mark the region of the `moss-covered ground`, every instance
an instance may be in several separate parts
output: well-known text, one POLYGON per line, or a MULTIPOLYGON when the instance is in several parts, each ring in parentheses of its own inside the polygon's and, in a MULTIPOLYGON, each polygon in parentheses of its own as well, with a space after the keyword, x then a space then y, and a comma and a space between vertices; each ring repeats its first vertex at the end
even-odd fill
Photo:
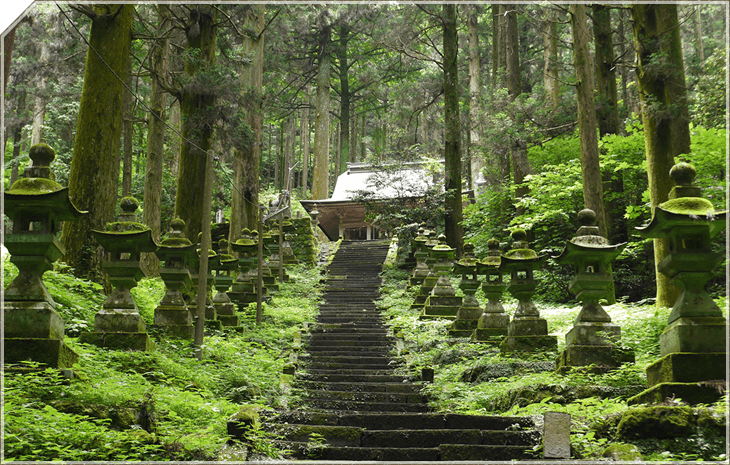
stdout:
MULTIPOLYGON (((717 404, 685 407, 674 434, 656 433, 666 428, 643 419, 651 409, 627 406, 626 399, 646 389, 646 366, 659 358, 659 336, 665 327, 670 309, 658 309, 652 304, 617 304, 604 307, 622 330, 621 349, 634 351, 636 362, 604 373, 596 373, 591 369, 575 369, 562 375, 554 371, 557 352, 534 353, 517 356, 501 355, 497 346, 469 342, 468 338, 452 338, 447 335, 450 321, 418 320, 419 311, 410 308, 417 290, 405 291, 409 272, 393 267, 383 273, 385 280, 380 303, 390 323, 402 340, 394 351, 404 363, 399 369, 405 374, 418 378, 422 368, 431 367, 435 373, 434 382, 426 387, 435 411, 491 415, 541 415, 547 411, 567 412, 572 416, 571 441, 573 458, 587 460, 632 460, 640 455, 643 460, 659 461, 674 460, 727 460, 726 439, 727 395, 717 404), (630 428, 618 426, 625 417, 633 418, 632 434, 624 434, 630 428)), ((577 302, 572 306, 558 306, 537 302, 541 316, 547 319, 549 333, 558 336, 558 352, 565 347, 565 335, 572 327, 580 308, 577 302)), ((504 307, 512 315, 518 301, 505 294, 504 307)), ((481 289, 476 295, 482 306, 486 303, 481 289)), ((725 297, 717 301, 727 316, 725 297)), ((682 399, 675 399, 667 405, 682 406, 682 399)), ((535 450, 536 456, 541 458, 541 450, 535 450)))

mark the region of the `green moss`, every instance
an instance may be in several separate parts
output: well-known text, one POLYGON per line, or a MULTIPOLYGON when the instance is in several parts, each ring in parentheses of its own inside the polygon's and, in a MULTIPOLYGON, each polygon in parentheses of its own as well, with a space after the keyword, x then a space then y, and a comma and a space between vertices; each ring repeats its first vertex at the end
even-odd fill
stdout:
POLYGON ((134 233, 146 231, 151 229, 145 225, 141 223, 135 222, 113 222, 106 225, 106 231, 120 233, 134 233))
POLYGON ((628 410, 623 414, 617 430, 617 436, 621 439, 686 437, 692 435, 695 430, 696 422, 692 409, 685 406, 653 406, 651 407, 641 407, 628 410))
POLYGON ((505 256, 512 259, 530 259, 537 258, 537 255, 535 251, 531 249, 514 249, 507 252, 505 256))
POLYGON ((614 461, 639 461, 643 459, 638 449, 635 445, 630 444, 616 443, 609 446, 602 452, 602 457, 608 458, 614 461))
POLYGON ((176 247, 181 248, 186 247, 192 245, 191 241, 184 237, 180 238, 168 237, 161 242, 161 245, 167 247, 176 247))
POLYGON ((19 195, 40 195, 56 192, 64 188, 59 184, 51 179, 43 178, 21 178, 14 183, 8 193, 19 195))
POLYGON ((683 214, 706 215, 714 212, 714 207, 710 201, 699 197, 683 197, 669 200, 659 206, 663 209, 674 213, 683 214))

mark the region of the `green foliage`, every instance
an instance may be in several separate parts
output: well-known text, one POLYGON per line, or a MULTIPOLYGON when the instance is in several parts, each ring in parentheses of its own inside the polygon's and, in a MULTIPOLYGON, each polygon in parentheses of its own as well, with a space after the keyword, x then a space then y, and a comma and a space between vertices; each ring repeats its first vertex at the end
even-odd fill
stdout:
POLYGON ((726 88, 727 56, 725 47, 717 47, 713 53, 704 61, 704 70, 700 74, 695 94, 690 104, 690 114, 692 120, 705 127, 723 129, 726 123, 726 88))

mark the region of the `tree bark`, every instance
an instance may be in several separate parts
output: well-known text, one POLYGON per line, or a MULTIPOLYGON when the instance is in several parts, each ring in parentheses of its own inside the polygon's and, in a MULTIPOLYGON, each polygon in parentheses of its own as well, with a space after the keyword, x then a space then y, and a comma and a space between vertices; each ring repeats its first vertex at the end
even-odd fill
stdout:
POLYGON ((104 229, 107 222, 111 221, 115 210, 118 181, 118 158, 122 120, 122 101, 124 89, 122 84, 131 47, 131 37, 134 5, 122 5, 95 5, 89 41, 100 57, 90 48, 87 53, 83 88, 81 97, 69 179, 69 194, 79 209, 89 211, 88 215, 81 220, 64 224, 61 240, 66 250, 65 259, 78 276, 100 281, 104 280, 101 268, 103 249, 91 235, 91 229, 104 229))
MULTIPOLYGON (((169 152, 172 154, 168 161, 169 167, 174 178, 177 178, 179 171, 179 156, 181 148, 181 141, 180 137, 176 135, 169 140, 169 152)), ((170 109, 168 122, 169 126, 179 132, 182 130, 181 120, 180 103, 178 98, 175 98, 170 105, 170 109)))
POLYGON ((506 15, 506 39, 505 43, 506 57, 506 83, 508 91, 513 100, 522 93, 521 73, 520 68, 519 43, 516 6, 515 4, 504 4, 506 15))
POLYGON ((252 62, 244 67, 241 73, 241 81, 249 96, 247 121, 251 129, 253 140, 249 146, 241 147, 234 147, 233 158, 234 184, 237 188, 232 193, 229 237, 231 244, 241 237, 240 233, 243 228, 256 229, 259 218, 259 209, 260 175, 263 140, 263 125, 262 104, 264 49, 265 5, 251 5, 246 12, 244 23, 245 30, 256 32, 244 38, 242 46, 245 54, 252 57, 252 62))
POLYGON ((468 34, 469 66, 469 96, 470 100, 469 111, 469 122, 470 126, 469 139, 469 154, 470 170, 469 187, 475 189, 485 163, 481 149, 482 145, 481 138, 482 131, 481 88, 481 84, 480 80, 481 70, 479 54, 479 45, 477 11, 475 6, 471 5, 467 20, 468 34))
POLYGON ((338 52, 339 70, 339 74, 341 86, 340 93, 340 115, 339 162, 336 176, 347 170, 347 164, 350 160, 350 113, 351 97, 349 87, 349 75, 348 48, 350 37, 350 30, 349 25, 344 24, 339 28, 340 36, 338 52))
POLYGON ((583 183, 583 195, 585 207, 595 211, 600 233, 604 237, 608 236, 605 211, 603 200, 603 193, 596 127, 596 106, 594 98, 594 73, 589 48, 590 39, 586 23, 587 19, 585 4, 570 4, 575 71, 576 75, 576 88, 578 112, 578 126, 580 135, 581 153, 580 157, 583 183))
MULTIPOLYGON (((46 97, 45 94, 47 87, 47 77, 45 72, 41 72, 39 80, 37 84, 36 93, 34 101, 33 120, 31 140, 31 146, 43 142, 43 127, 45 116, 46 97)), ((43 41, 41 43, 40 66, 46 66, 49 60, 50 50, 49 42, 43 41)))
MULTIPOLYGON (((633 31, 638 64, 637 75, 644 129, 649 188, 652 211, 660 204, 668 200, 668 195, 674 183, 669 175, 675 156, 691 152, 687 101, 677 6, 673 4, 632 4, 633 31)), ((657 294, 656 303, 658 307, 672 307, 679 294, 679 289, 669 283, 669 279, 656 270, 657 294)), ((659 264, 668 253, 668 241, 664 239, 654 239, 655 264, 659 264)))
MULTIPOLYGON (((203 122, 204 115, 208 108, 214 105, 216 97, 200 86, 188 86, 184 87, 180 100, 183 140, 180 152, 179 169, 175 207, 175 215, 185 221, 185 235, 192 243, 197 243, 203 219, 203 211, 206 200, 204 194, 206 155, 210 149, 213 132, 212 126, 203 122)), ((199 72, 215 65, 216 39, 216 12, 212 7, 205 5, 195 5, 191 11, 190 22, 186 27, 187 49, 198 54, 198 60, 185 62, 185 73, 192 78, 199 72)))
POLYGON ((327 24, 321 27, 319 34, 319 48, 316 100, 313 179, 311 199, 324 199, 329 198, 329 162, 330 102, 331 26, 327 24))
POLYGON ((2 38, 3 70, 3 74, 4 78, 3 83, 3 92, 4 96, 6 93, 12 58, 12 51, 13 53, 16 26, 11 30, 10 30, 6 36, 2 38))
MULTIPOLYGON (((125 88, 123 98, 123 154, 122 177, 122 190, 121 195, 124 197, 131 195, 132 175, 133 147, 133 138, 134 128, 132 119, 133 117, 133 95, 125 88)), ((131 53, 127 63, 127 71, 125 81, 128 88, 132 88, 131 61, 131 53)))
POLYGON ((301 111, 300 132, 300 142, 302 163, 300 189, 301 189, 301 198, 305 198, 308 188, 308 184, 310 156, 310 145, 309 110, 308 101, 306 101, 301 111))
POLYGON ((696 44, 701 69, 704 69, 704 63, 705 59, 703 37, 703 30, 701 12, 701 3, 694 6, 696 10, 695 22, 696 44))
POLYGON ((616 83, 615 58, 613 47, 613 35, 611 26, 610 7, 600 4, 592 4, 596 72, 596 88, 597 92, 596 113, 600 136, 619 133, 618 99, 616 83))
MULTIPOLYGON (((153 47, 151 61, 152 70, 151 91, 149 104, 151 111, 149 118, 145 174, 143 222, 151 229, 153 239, 159 243, 162 231, 161 218, 162 177, 163 173, 166 111, 167 103, 167 94, 158 82, 166 77, 168 71, 170 39, 162 37, 153 47)), ((159 276, 159 261, 155 253, 142 253, 141 258, 141 265, 147 276, 159 276)), ((171 19, 169 5, 159 4, 157 8, 159 19, 157 31, 161 36, 170 27, 171 19)))
POLYGON ((555 16, 555 10, 548 7, 545 12, 543 35, 544 52, 543 75, 543 80, 545 91, 553 108, 558 107, 560 103, 559 84, 558 80, 559 76, 558 59, 558 41, 557 22, 555 16))
POLYGON ((446 203, 445 230, 446 240, 449 246, 456 249, 458 257, 462 254, 463 245, 461 167, 460 138, 461 134, 459 108, 459 95, 458 64, 457 60, 458 50, 457 16, 455 4, 443 4, 444 95, 445 145, 444 153, 445 163, 445 179, 446 203))

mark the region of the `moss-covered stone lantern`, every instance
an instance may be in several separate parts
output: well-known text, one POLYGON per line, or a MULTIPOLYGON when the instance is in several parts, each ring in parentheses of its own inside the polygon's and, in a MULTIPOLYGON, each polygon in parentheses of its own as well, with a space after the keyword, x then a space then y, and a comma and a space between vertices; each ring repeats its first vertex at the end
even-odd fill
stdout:
POLYGON ((317 203, 313 204, 312 209, 309 213, 311 223, 312 231, 316 231, 319 224, 319 217, 320 213, 317 208, 317 203))
POLYGON ((433 265, 433 270, 437 277, 436 282, 430 294, 427 298, 422 311, 419 317, 421 319, 455 319, 458 310, 462 303, 462 298, 456 296, 456 292, 451 284, 450 275, 453 265, 455 254, 455 250, 446 244, 446 238, 442 233, 439 237, 439 244, 432 248, 431 253, 437 262, 433 265))
POLYGON ((472 335, 472 342, 484 342, 499 345, 507 334, 510 317, 505 311, 501 301, 508 284, 503 279, 503 273, 500 269, 501 259, 501 254, 499 250, 499 241, 493 238, 487 241, 488 252, 486 257, 477 263, 477 271, 479 275, 485 275, 485 280, 482 284, 482 289, 488 301, 472 335))
POLYGON ((165 283, 166 291, 160 303, 154 311, 154 327, 161 328, 169 337, 183 339, 193 339, 195 329, 192 323, 192 317, 189 311, 183 293, 193 285, 189 269, 197 259, 196 245, 191 242, 184 234, 185 223, 182 219, 176 218, 170 223, 171 231, 166 238, 162 240, 157 249, 156 254, 161 263, 160 276, 165 283))
POLYGON ((534 271, 541 268, 548 256, 538 256, 534 250, 530 249, 526 237, 526 232, 521 229, 517 229, 512 232, 513 244, 511 250, 501 257, 500 270, 504 273, 510 273, 510 281, 507 291, 519 301, 513 318, 508 327, 508 335, 499 346, 502 353, 513 352, 527 352, 551 350, 557 350, 557 337, 548 335, 547 321, 540 317, 539 311, 532 299, 538 282, 534 276, 534 271))
POLYGON ((140 204, 133 196, 123 197, 120 203, 122 212, 118 217, 116 222, 108 223, 105 231, 91 230, 94 236, 108 254, 109 258, 102 263, 102 269, 107 272, 113 289, 102 308, 95 316, 94 333, 82 333, 80 341, 114 349, 153 350, 154 344, 146 332, 146 325, 139 312, 135 301, 130 291, 144 275, 140 262, 140 253, 145 252, 156 252, 157 246, 153 240, 150 228, 139 222, 135 212, 140 204))
POLYGON ((78 355, 64 343, 65 323, 56 311, 55 302, 44 285, 42 277, 45 272, 52 269, 52 264, 65 253, 65 249, 56 236, 62 221, 77 221, 87 213, 77 209, 69 197, 67 189, 51 179, 50 164, 55 157, 55 151, 47 144, 38 144, 31 147, 29 155, 34 165, 25 168, 24 177, 15 182, 4 194, 5 213, 13 223, 12 233, 5 235, 3 244, 11 255, 10 261, 18 268, 19 274, 4 291, 3 326, 5 363, 15 363, 25 360, 31 360, 56 368, 70 368, 78 359, 78 355))
POLYGON ((428 271, 419 288, 410 309, 422 309, 431 293, 438 280, 438 275, 433 266, 439 261, 433 253, 434 246, 440 245, 434 231, 426 230, 423 232, 427 239, 423 247, 424 251, 427 252, 427 257, 425 261, 428 271))
POLYGON ((462 291, 464 295, 461 306, 457 309, 456 318, 449 331, 449 335, 453 337, 469 337, 477 327, 478 321, 482 314, 482 310, 477 300, 475 295, 480 286, 477 270, 477 260, 474 254, 474 245, 471 243, 464 243, 464 256, 454 264, 454 274, 461 276, 459 287, 462 291))
MULTIPOLYGON (((258 275, 258 232, 249 230, 245 227, 241 233, 242 237, 233 243, 231 247, 234 252, 238 253, 239 269, 239 273, 229 295, 232 299, 238 303, 242 312, 249 303, 257 302, 257 290, 256 283, 258 275)), ((263 296, 268 296, 267 286, 263 285, 262 290, 263 296)))
POLYGON ((583 304, 572 329, 566 334, 566 348, 558 357, 556 364, 559 369, 563 367, 595 365, 599 369, 616 367, 625 362, 633 361, 633 354, 616 351, 616 345, 621 336, 620 327, 612 322, 610 317, 598 301, 607 297, 612 287, 613 279, 610 269, 610 264, 624 249, 626 243, 612 245, 599 233, 594 210, 585 209, 578 212, 578 220, 581 225, 574 238, 570 240, 560 255, 554 259, 560 264, 574 266, 576 273, 569 288, 583 304))
POLYGON ((726 212, 716 212, 711 202, 700 197, 702 188, 692 185, 697 172, 691 164, 681 162, 672 167, 670 174, 676 184, 669 195, 669 200, 656 207, 651 221, 645 228, 639 228, 639 234, 645 238, 667 238, 669 242, 669 253, 657 266, 658 271, 667 277, 682 291, 668 318, 668 325, 659 338, 661 358, 647 367, 648 390, 629 400, 629 403, 661 403, 668 397, 677 397, 688 403, 712 403, 721 396, 716 384, 726 383, 727 345, 727 322, 720 309, 706 291, 705 286, 712 277, 712 270, 726 257, 711 250, 711 240, 726 227, 726 212))
POLYGON ((218 243, 219 252, 213 268, 216 273, 214 286, 217 292, 213 298, 213 303, 216 309, 217 317, 222 326, 233 327, 239 326, 239 319, 235 312, 235 308, 230 299, 227 293, 231 286, 234 279, 232 275, 238 267, 238 261, 233 255, 229 254, 229 242, 225 239, 220 239, 218 243))
POLYGON ((268 260, 268 267, 275 278, 278 279, 283 275, 283 282, 288 282, 290 278, 282 262, 281 252, 279 242, 279 233, 278 226, 271 220, 271 227, 268 232, 268 236, 265 234, 265 246, 269 249, 270 253, 268 260))
POLYGON ((428 256, 428 252, 425 245, 427 238, 425 235, 425 229, 422 225, 418 230, 418 234, 412 242, 412 247, 414 250, 414 256, 416 259, 416 265, 409 280, 407 287, 407 291, 415 287, 420 287, 429 272, 429 269, 426 263, 426 259, 428 256))

